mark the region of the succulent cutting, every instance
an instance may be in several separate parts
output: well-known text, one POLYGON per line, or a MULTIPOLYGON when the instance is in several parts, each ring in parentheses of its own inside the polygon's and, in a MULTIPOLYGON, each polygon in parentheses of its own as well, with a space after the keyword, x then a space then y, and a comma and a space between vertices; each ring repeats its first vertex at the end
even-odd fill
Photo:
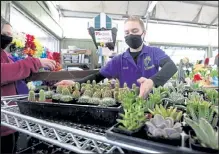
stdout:
POLYGON ((180 121, 182 117, 182 111, 177 111, 177 108, 175 108, 171 106, 170 108, 166 109, 160 104, 160 106, 156 105, 155 109, 153 111, 149 109, 148 109, 150 113, 154 115, 159 114, 165 118, 168 117, 174 118, 173 119, 175 122, 177 121, 180 121))
POLYGON ((154 137, 161 137, 171 139, 179 139, 181 135, 180 135, 182 132, 182 128, 181 124, 177 122, 174 125, 174 122, 173 118, 169 117, 164 118, 164 117, 158 114, 157 113, 154 117, 145 123, 148 129, 148 132, 154 137))
POLYGON ((218 129, 215 131, 213 127, 211 125, 206 119, 202 118, 197 122, 198 121, 194 121, 188 118, 185 118, 185 122, 190 126, 191 126, 195 133, 200 143, 203 147, 210 147, 210 148, 218 150, 218 129))

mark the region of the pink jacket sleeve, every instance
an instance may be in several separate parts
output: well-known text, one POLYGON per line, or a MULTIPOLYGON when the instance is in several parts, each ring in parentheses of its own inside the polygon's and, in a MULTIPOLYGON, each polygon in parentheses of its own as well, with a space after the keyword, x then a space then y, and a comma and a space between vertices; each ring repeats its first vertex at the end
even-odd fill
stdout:
POLYGON ((12 82, 23 79, 24 79, 31 75, 30 74, 31 72, 36 73, 42 66, 39 59, 35 58, 29 58, 31 57, 12 63, 1 63, 1 85, 3 85, 7 83, 12 82))

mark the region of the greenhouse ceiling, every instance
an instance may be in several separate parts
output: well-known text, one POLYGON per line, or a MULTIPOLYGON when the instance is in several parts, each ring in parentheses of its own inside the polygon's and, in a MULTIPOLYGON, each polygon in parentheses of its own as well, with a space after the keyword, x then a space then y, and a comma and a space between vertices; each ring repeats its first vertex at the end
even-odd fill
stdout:
POLYGON ((101 12, 105 13, 115 20, 123 20, 131 15, 137 15, 142 17, 142 19, 149 19, 149 22, 164 23, 171 24, 175 24, 194 25, 204 27, 218 27, 218 1, 52 1, 58 9, 63 17, 89 18, 93 18, 101 12))

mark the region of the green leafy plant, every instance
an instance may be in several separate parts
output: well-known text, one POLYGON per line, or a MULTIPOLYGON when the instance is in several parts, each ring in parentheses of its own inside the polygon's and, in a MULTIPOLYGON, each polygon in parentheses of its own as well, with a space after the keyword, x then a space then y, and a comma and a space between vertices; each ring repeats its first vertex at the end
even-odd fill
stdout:
POLYGON ((195 133, 200 143, 203 147, 210 147, 210 148, 218 150, 218 129, 216 132, 214 129, 211 125, 206 119, 202 118, 197 122, 185 117, 185 122, 190 126, 191 126, 195 133))
POLYGON ((182 117, 182 111, 177 112, 177 108, 173 108, 172 105, 169 109, 165 109, 160 103, 160 106, 156 105, 155 109, 153 111, 149 109, 148 109, 150 113, 154 115, 159 114, 164 117, 164 118, 169 117, 173 118, 174 121, 180 121, 182 117))
POLYGON ((148 131, 152 136, 157 137, 167 138, 172 139, 176 139, 180 138, 180 133, 182 133, 182 128, 181 124, 177 122, 177 123, 174 124, 174 122, 173 118, 169 117, 164 118, 164 117, 158 114, 157 113, 154 117, 145 123, 148 129, 148 131))
POLYGON ((185 105, 185 100, 186 98, 181 94, 183 93, 173 92, 169 94, 169 98, 164 98, 162 99, 166 101, 165 108, 167 107, 170 102, 174 107, 182 108, 180 109, 185 109, 185 107, 181 105, 185 105))
POLYGON ((39 101, 41 102, 45 102, 46 98, 45 95, 45 91, 41 89, 39 93, 39 101))
POLYGON ((116 101, 113 97, 112 99, 112 91, 110 90, 106 90, 103 94, 103 98, 100 103, 100 106, 106 106, 104 107, 116 105, 116 101))
POLYGON ((120 114, 120 115, 122 119, 117 119, 117 122, 120 123, 119 128, 124 130, 133 131, 138 129, 143 126, 144 122, 146 121, 146 117, 145 116, 143 107, 136 103, 137 104, 133 104, 130 108, 126 109, 124 109, 124 114, 120 114))
POLYGON ((205 89, 205 95, 208 101, 209 101, 215 105, 219 106, 218 105, 218 100, 219 102, 218 96, 219 98, 218 91, 214 89, 205 89))
POLYGON ((28 101, 32 101, 32 102, 36 101, 35 96, 35 92, 32 90, 30 90, 28 96, 28 101))
POLYGON ((214 106, 211 105, 211 103, 201 100, 194 101, 188 100, 187 107, 185 108, 187 108, 186 112, 189 117, 193 120, 197 122, 202 118, 206 119, 210 124, 212 124, 213 127, 216 127, 218 120, 218 115, 217 111, 216 111, 214 106))
POLYGON ((132 131, 136 130, 143 126, 143 125, 146 120, 145 114, 144 114, 146 101, 139 97, 136 98, 135 94, 133 92, 129 91, 126 93, 124 93, 124 97, 122 103, 123 108, 124 110, 124 114, 119 114, 121 118, 122 119, 117 119, 117 121, 120 125, 119 126, 120 129, 132 131))
POLYGON ((212 71, 211 69, 210 76, 213 77, 217 77, 218 75, 218 70, 217 69, 213 69, 212 71))

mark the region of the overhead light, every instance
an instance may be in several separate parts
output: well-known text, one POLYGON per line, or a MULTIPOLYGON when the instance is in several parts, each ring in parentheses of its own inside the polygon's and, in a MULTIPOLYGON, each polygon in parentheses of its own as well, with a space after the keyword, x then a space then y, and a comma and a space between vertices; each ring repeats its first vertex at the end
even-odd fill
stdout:
POLYGON ((153 2, 149 5, 148 12, 148 13, 152 12, 152 11, 157 3, 159 1, 151 1, 153 2))

